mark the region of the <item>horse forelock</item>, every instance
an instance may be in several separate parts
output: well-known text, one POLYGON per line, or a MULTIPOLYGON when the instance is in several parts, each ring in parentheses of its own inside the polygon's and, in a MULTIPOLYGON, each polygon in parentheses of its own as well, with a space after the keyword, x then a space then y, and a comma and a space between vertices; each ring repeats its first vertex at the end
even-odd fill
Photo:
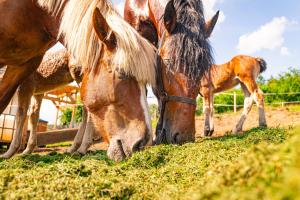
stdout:
POLYGON ((205 37, 205 20, 203 12, 203 5, 201 0, 174 0, 174 6, 176 10, 177 20, 177 25, 174 31, 166 42, 167 51, 169 56, 171 57, 167 66, 169 71, 174 72, 181 72, 185 74, 189 79, 194 80, 200 80, 202 76, 210 67, 214 62, 212 55, 212 51, 209 42, 205 37))
POLYGON ((96 8, 98 8, 117 38, 117 47, 115 52, 113 52, 112 61, 113 61, 111 66, 113 70, 122 70, 127 74, 135 77, 138 82, 143 83, 155 84, 155 47, 143 38, 126 22, 123 19, 109 1, 105 0, 92 0, 74 1, 68 1, 64 9, 60 26, 59 37, 62 36, 64 39, 64 43, 68 50, 73 56, 77 60, 83 65, 83 71, 90 71, 99 66, 101 55, 102 43, 97 36, 93 26, 92 19, 93 13, 96 8))

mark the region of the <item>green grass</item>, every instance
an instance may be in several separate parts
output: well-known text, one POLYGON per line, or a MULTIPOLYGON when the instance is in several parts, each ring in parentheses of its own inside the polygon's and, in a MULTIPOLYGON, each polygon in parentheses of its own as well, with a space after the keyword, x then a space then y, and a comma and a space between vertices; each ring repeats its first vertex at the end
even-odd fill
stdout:
POLYGON ((68 147, 72 145, 72 142, 60 142, 62 143, 58 143, 46 145, 47 148, 62 147, 68 147))
POLYGON ((253 129, 241 136, 227 136, 216 139, 202 139, 197 142, 180 146, 172 145, 164 145, 152 147, 135 154, 129 159, 120 163, 116 163, 108 159, 105 151, 97 151, 84 156, 71 156, 66 154, 52 153, 48 155, 41 155, 17 156, 11 159, 0 161, 0 199, 97 199, 101 198, 106 199, 243 199, 296 199, 300 197, 300 128, 291 130, 275 128, 271 129, 253 129))

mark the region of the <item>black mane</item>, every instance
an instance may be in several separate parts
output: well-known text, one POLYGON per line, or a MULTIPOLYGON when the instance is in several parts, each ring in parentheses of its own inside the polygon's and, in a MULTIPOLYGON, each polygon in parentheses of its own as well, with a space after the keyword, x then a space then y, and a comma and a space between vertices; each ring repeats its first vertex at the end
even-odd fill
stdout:
POLYGON ((181 72, 187 75, 189 79, 196 80, 200 80, 202 76, 210 67, 214 62, 212 55, 211 47, 208 41, 205 37, 205 20, 203 10, 203 5, 201 0, 174 0, 174 6, 176 10, 177 18, 177 23, 176 27, 172 33, 172 35, 166 43, 166 49, 169 53, 168 55, 173 57, 168 59, 168 70, 172 72, 181 72))

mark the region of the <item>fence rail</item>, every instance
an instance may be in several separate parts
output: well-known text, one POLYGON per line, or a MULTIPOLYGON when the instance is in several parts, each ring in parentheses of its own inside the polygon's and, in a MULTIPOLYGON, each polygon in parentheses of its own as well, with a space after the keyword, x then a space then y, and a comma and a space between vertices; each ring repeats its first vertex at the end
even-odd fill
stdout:
MULTIPOLYGON (((235 92, 231 93, 225 92, 221 93, 215 95, 225 95, 232 96, 234 104, 214 104, 214 107, 233 107, 233 111, 236 112, 237 112, 237 108, 241 108, 245 105, 237 104, 237 96, 245 96, 242 94, 238 94, 235 92)), ((300 104, 300 101, 290 101, 288 102, 280 102, 266 103, 265 101, 265 105, 274 106, 279 106, 283 107, 287 105, 300 104)), ((264 93, 264 96, 271 96, 288 95, 300 95, 300 92, 290 92, 288 93, 264 93)))
MULTIPOLYGON (((239 108, 241 108, 245 105, 239 104, 237 104, 237 96, 244 96, 243 94, 239 94, 235 92, 232 93, 224 92, 222 93, 215 94, 216 96, 221 95, 225 95, 232 96, 233 98, 233 104, 214 104, 215 107, 232 107, 234 112, 237 112, 238 107, 239 108)), ((287 102, 282 102, 266 103, 265 101, 265 105, 273 106, 278 105, 283 107, 287 105, 298 104, 300 104, 300 101, 291 101, 287 102)), ((264 96, 271 96, 288 95, 300 95, 300 92, 290 92, 288 93, 264 93, 264 96)), ((60 107, 71 108, 77 106, 81 106, 84 104, 67 104, 69 105, 64 105, 60 107)), ((18 106, 16 105, 10 105, 7 107, 15 108, 18 106)), ((156 99, 156 97, 148 97, 148 99, 156 99)))

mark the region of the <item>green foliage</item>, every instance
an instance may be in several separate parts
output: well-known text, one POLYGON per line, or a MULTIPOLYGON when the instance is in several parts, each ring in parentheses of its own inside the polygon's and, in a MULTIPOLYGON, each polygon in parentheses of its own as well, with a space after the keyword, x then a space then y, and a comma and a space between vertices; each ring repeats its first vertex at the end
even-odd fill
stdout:
MULTIPOLYGON (((233 89, 225 92, 227 93, 227 94, 218 94, 214 95, 214 105, 215 103, 214 112, 217 113, 232 112, 234 108, 232 107, 234 106, 227 106, 230 105, 234 105, 234 96, 232 95, 227 95, 229 94, 228 93, 233 94, 234 92, 237 94, 236 98, 237 101, 237 105, 243 105, 244 97, 242 91, 239 89, 233 89)), ((202 115, 203 111, 203 98, 198 98, 197 103, 198 107, 197 105, 196 115, 202 115)), ((243 107, 238 107, 238 109, 242 108, 243 107)))
MULTIPOLYGON (((60 121, 63 126, 69 126, 71 122, 73 109, 69 107, 66 108, 61 110, 62 114, 60 118, 60 121)), ((83 110, 83 106, 81 105, 77 105, 76 107, 75 114, 74 118, 76 123, 80 123, 82 120, 83 110)), ((78 96, 77 103, 77 104, 81 104, 80 98, 78 96)))
POLYGON ((62 110, 61 109, 62 114, 60 120, 61 124, 65 126, 66 124, 67 126, 70 125, 71 120, 72 116, 72 109, 70 108, 66 108, 62 110))
POLYGON ((199 140, 195 143, 180 145, 162 145, 149 148, 135 154, 127 160, 119 163, 114 162, 108 159, 105 151, 97 151, 84 156, 55 153, 51 153, 47 155, 20 155, 8 160, 0 160, 0 199, 276 199, 296 199, 300 194, 300 148, 300 129, 292 131, 283 129, 273 128, 271 129, 253 129, 242 135, 199 140))
MULTIPOLYGON (((262 89, 264 93, 289 93, 300 92, 300 69, 290 68, 289 71, 280 75, 276 78, 273 77, 269 80, 268 80, 266 84, 261 86, 261 90, 262 89)), ((300 101, 300 94, 294 94, 286 95, 288 94, 283 94, 281 95, 271 96, 267 96, 265 99, 266 103, 283 102, 300 101)))

